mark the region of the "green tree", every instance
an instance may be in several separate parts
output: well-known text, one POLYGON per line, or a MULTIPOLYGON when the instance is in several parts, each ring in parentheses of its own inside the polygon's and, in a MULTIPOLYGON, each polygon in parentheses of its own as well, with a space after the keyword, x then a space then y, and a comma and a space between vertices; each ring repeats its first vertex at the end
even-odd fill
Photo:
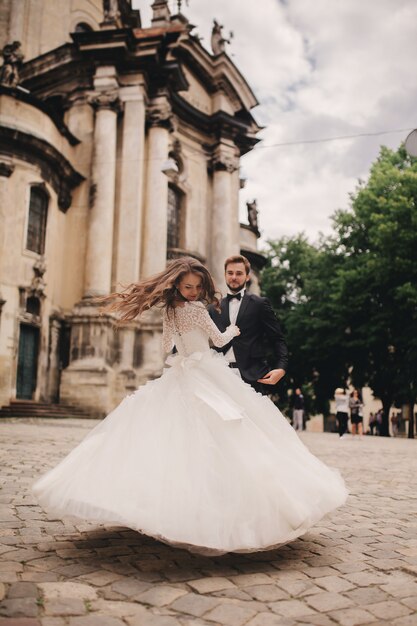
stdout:
MULTIPOLYGON (((417 393, 417 161, 410 158, 401 146, 396 152, 382 146, 378 160, 373 164, 367 183, 361 182, 351 198, 352 210, 337 212, 334 218, 335 235, 333 239, 333 246, 345 259, 338 271, 337 297, 345 304, 347 324, 350 330, 349 360, 353 365, 352 380, 358 384, 368 384, 384 405, 383 434, 388 435, 389 411, 394 401, 408 403, 413 407, 417 393)), ((409 436, 414 434, 413 423, 410 419, 409 436)))
MULTIPOLYGON (((282 319, 290 348, 289 384, 311 384, 316 410, 325 412, 336 387, 344 384, 349 377, 355 386, 369 385, 377 397, 381 399, 384 411, 382 434, 389 435, 389 412, 393 403, 407 403, 413 409, 417 394, 417 160, 409 158, 402 146, 396 152, 382 146, 379 157, 373 165, 367 182, 360 182, 351 199, 351 208, 346 211, 337 211, 333 219, 334 233, 313 247, 303 235, 269 242, 268 261, 262 277, 263 288, 282 319)), ((413 421, 409 421, 409 437, 414 435, 413 421)))
POLYGON ((347 376, 347 365, 342 345, 345 340, 344 328, 337 302, 332 294, 335 269, 340 261, 324 242, 319 246, 312 246, 303 234, 292 238, 283 238, 274 242, 269 242, 268 261, 262 275, 262 285, 264 293, 269 297, 283 324, 290 352, 289 367, 284 383, 287 388, 301 386, 312 411, 329 413, 329 399, 333 396, 335 387, 345 384, 347 376))

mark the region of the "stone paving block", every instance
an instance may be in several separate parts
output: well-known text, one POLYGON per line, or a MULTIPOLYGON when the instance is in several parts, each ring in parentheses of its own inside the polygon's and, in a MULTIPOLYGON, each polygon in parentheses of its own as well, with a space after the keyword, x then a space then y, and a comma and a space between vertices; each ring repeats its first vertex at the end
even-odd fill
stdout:
POLYGON ((66 618, 62 617, 45 617, 45 616, 41 618, 41 622, 42 626, 66 626, 67 620, 66 618))
POLYGON ((314 578, 337 575, 337 572, 332 568, 327 566, 321 567, 307 567, 303 564, 300 568, 307 577, 314 578))
POLYGON ((224 626, 241 626, 254 617, 256 613, 252 609, 248 609, 241 605, 239 606, 230 602, 225 602, 207 613, 204 616, 206 620, 217 622, 224 626))
POLYGON ((212 592, 212 595, 219 598, 226 598, 239 600, 243 600, 248 602, 252 600, 251 596, 247 592, 246 590, 241 589, 237 588, 225 589, 220 591, 212 592))
POLYGON ((393 582, 381 585, 380 588, 390 595, 399 598, 415 595, 417 596, 417 581, 412 580, 410 581, 393 582))
POLYGON ((30 617, 3 617, 5 618, 0 617, 0 626, 41 626, 41 622, 37 619, 30 617))
POLYGON ((371 586, 367 587, 361 587, 345 592, 345 595, 352 599, 356 604, 361 606, 365 608, 370 604, 374 604, 380 602, 391 599, 389 595, 376 586, 371 586))
POLYGON ((98 570, 79 576, 79 581, 85 581, 90 584, 98 587, 105 586, 114 582, 122 578, 123 577, 119 575, 105 570, 98 570))
POLYGON ((69 626, 125 626, 124 622, 117 618, 111 616, 97 615, 88 615, 83 617, 74 617, 69 620, 69 626))
POLYGON ((229 580, 229 579, 221 577, 206 577, 208 578, 203 578, 192 581, 189 582, 189 586, 196 590, 199 593, 209 593, 235 587, 234 583, 229 580))
POLYGON ((340 576, 327 576, 323 577, 318 577, 314 579, 315 584, 331 592, 343 592, 354 588, 354 584, 353 584, 340 576))
MULTIPOLYGON (((174 617, 169 616, 155 615, 148 613, 145 618, 146 621, 144 621, 144 617, 140 616, 127 617, 125 621, 130 626, 183 626, 183 622, 174 617)), ((189 626, 193 626, 192 621, 189 626)), ((102 626, 98 624, 97 624, 97 626, 102 626)), ((70 624, 69 626, 74 626, 70 624)))
POLYGON ((51 582, 41 583, 37 585, 45 600, 66 599, 72 598, 91 601, 97 599, 97 590, 88 585, 74 582, 51 582))
POLYGON ((8 590, 7 595, 8 599, 17 598, 38 597, 38 592, 37 587, 34 583, 28 582, 18 582, 12 584, 8 590))
POLYGON ((234 584, 242 587, 249 586, 265 584, 273 584, 274 582, 271 577, 266 574, 262 573, 253 573, 251 574, 242 574, 235 576, 231 576, 230 579, 234 584))
POLYGON ((152 606, 159 607, 165 606, 170 604, 183 595, 188 594, 186 590, 166 585, 158 585, 138 595, 137 600, 142 603, 148 604, 152 606))
POLYGON ((353 604, 352 600, 340 594, 329 592, 324 592, 318 594, 306 597, 306 602, 317 611, 322 612, 326 612, 334 610, 346 608, 352 606, 353 604))
POLYGON ((147 615, 148 612, 146 608, 140 604, 126 601, 107 601, 101 598, 90 603, 90 611, 101 614, 107 615, 111 615, 115 617, 124 618, 129 616, 142 615, 147 615))
POLYGON ((1 602, 0 607, 0 616, 9 617, 38 617, 39 608, 36 599, 36 598, 31 597, 29 598, 24 598, 6 599, 1 602))
POLYGON ((416 624, 416 614, 414 613, 407 616, 401 617, 396 619, 391 622, 392 626, 415 626, 416 624))
POLYGON ((411 596, 413 597, 401 598, 401 603, 412 609, 417 613, 417 596, 411 596))
POLYGON ((260 585, 249 586, 245 587, 245 593, 250 595, 253 599, 258 600, 262 602, 271 602, 281 600, 288 599, 288 594, 281 589, 277 586, 273 584, 262 584, 260 585))
POLYGON ((188 593, 173 602, 170 608, 181 613, 189 614, 196 617, 200 617, 220 604, 220 600, 216 598, 212 598, 194 593, 188 593))
POLYGON ((246 626, 290 626, 297 623, 292 620, 285 620, 280 616, 275 614, 264 612, 265 613, 260 613, 247 622, 246 626))
POLYGON ((378 603, 367 605, 367 610, 377 617, 381 619, 390 620, 400 617, 408 615, 413 611, 410 608, 399 602, 393 600, 389 600, 378 603))
POLYGON ((366 610, 359 608, 346 608, 346 609, 335 611, 330 612, 328 615, 333 619, 341 626, 361 626, 365 624, 370 624, 376 621, 375 616, 366 610))
POLYGON ((308 606, 305 602, 298 600, 293 599, 291 600, 284 600, 270 603, 269 606, 272 611, 284 617, 295 618, 312 615, 315 614, 315 610, 308 606))
POLYGON ((111 588, 112 590, 129 598, 133 598, 143 592, 148 590, 151 586, 151 584, 142 581, 129 578, 118 580, 111 584, 111 588))
POLYGON ((2 583, 0 583, 0 602, 2 601, 6 594, 6 588, 4 584, 2 583))
POLYGON ((84 615, 87 611, 87 607, 85 601, 77 598, 55 598, 57 599, 45 600, 43 606, 46 615, 53 616, 73 616, 84 615))

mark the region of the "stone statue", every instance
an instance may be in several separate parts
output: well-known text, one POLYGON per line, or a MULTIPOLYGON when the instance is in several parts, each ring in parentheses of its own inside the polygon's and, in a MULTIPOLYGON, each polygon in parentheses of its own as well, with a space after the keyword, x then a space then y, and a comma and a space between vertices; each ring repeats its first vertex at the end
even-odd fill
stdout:
POLYGON ((250 227, 255 230, 257 231, 259 230, 258 219, 258 214, 259 212, 257 208, 257 203, 256 199, 251 202, 247 202, 248 219, 250 227))
POLYGON ((233 32, 229 32, 229 39, 225 39, 222 34, 223 25, 222 27, 214 18, 213 25, 211 37, 211 45, 213 54, 217 55, 225 52, 225 43, 230 44, 231 40, 233 37, 233 32))
POLYGON ((119 0, 103 0, 104 23, 115 22, 120 15, 119 6, 119 0))
POLYGON ((1 53, 4 61, 3 65, 0 69, 0 84, 11 87, 16 87, 19 83, 19 71, 23 61, 24 56, 21 50, 21 43, 15 40, 13 43, 5 45, 1 53))

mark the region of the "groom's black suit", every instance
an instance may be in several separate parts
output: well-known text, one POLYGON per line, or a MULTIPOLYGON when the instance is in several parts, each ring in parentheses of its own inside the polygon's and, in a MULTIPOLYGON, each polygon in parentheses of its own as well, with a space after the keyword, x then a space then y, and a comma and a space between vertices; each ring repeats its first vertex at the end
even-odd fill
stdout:
MULTIPOLYGON (((230 343, 217 350, 225 353, 233 346, 237 366, 243 379, 259 391, 271 393, 273 386, 269 385, 262 385, 255 382, 273 369, 287 369, 288 359, 288 351, 280 325, 267 298, 245 293, 242 299, 236 321, 241 334, 233 339, 230 343), (272 355, 272 361, 268 364, 267 353, 272 355)), ((224 297, 221 301, 221 312, 216 311, 213 305, 209 308, 209 313, 219 330, 223 332, 230 325, 229 310, 229 301, 224 297)))

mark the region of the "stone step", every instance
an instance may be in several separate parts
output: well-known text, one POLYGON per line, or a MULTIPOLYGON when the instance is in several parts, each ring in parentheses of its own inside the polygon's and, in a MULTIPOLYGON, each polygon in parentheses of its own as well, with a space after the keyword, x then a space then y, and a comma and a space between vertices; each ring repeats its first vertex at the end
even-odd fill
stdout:
POLYGON ((0 418, 15 417, 33 417, 64 418, 74 417, 79 418, 92 418, 83 408, 61 404, 57 404, 38 402, 27 400, 12 400, 9 405, 2 406, 0 409, 0 418))

